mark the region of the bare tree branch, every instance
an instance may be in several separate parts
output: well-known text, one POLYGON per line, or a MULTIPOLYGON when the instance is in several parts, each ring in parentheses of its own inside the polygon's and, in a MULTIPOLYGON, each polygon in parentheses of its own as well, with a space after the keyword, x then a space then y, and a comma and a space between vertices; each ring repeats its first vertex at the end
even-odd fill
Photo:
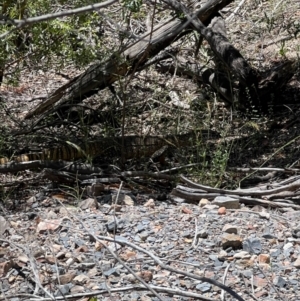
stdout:
POLYGON ((40 22, 52 20, 54 19, 77 14, 82 14, 93 11, 108 7, 109 6, 118 1, 119 0, 109 0, 104 2, 90 5, 75 9, 62 11, 57 13, 43 15, 35 17, 19 20, 15 20, 9 19, 1 15, 0 16, 0 20, 3 20, 2 23, 4 22, 15 25, 16 26, 15 28, 0 35, 0 38, 4 38, 6 36, 14 30, 40 22))

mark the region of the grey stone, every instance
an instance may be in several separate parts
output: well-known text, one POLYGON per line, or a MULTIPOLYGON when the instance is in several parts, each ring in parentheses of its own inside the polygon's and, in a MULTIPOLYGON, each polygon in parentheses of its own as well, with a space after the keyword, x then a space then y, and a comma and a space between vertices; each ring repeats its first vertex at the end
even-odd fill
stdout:
POLYGON ((275 236, 270 233, 265 233, 261 235, 263 236, 262 237, 266 239, 273 239, 277 237, 275 236))
POLYGON ((82 210, 91 209, 89 208, 94 208, 98 209, 99 205, 96 199, 92 198, 88 198, 79 203, 79 208, 81 208, 82 210))
POLYGON ((211 289, 211 284, 210 284, 206 282, 202 283, 201 283, 196 286, 196 289, 204 293, 210 291, 211 289))
POLYGON ((220 207, 225 207, 227 209, 238 209, 240 208, 240 204, 238 199, 230 198, 232 197, 222 196, 217 196, 212 202, 212 204, 217 205, 220 207))
POLYGON ((149 233, 146 231, 144 231, 139 234, 139 235, 142 241, 144 241, 149 237, 149 233))
POLYGON ((86 263, 81 263, 78 265, 78 269, 87 271, 88 270, 94 267, 95 267, 96 263, 92 262, 84 262, 86 263))
POLYGON ((197 234, 197 238, 207 238, 208 236, 208 231, 207 233, 206 229, 204 229, 200 230, 197 234))
POLYGON ((109 276, 113 275, 114 276, 118 276, 120 275, 119 271, 114 268, 112 268, 104 272, 103 273, 104 276, 109 276))
POLYGON ((139 223, 136 228, 136 232, 138 233, 141 232, 147 228, 144 224, 139 223))
POLYGON ((273 281, 273 284, 276 286, 281 288, 285 286, 286 285, 286 281, 281 277, 280 276, 276 276, 273 281))
POLYGON ((300 269, 300 256, 298 256, 298 257, 294 263, 294 266, 298 269, 300 269))
POLYGON ((229 224, 225 224, 222 230, 224 232, 228 233, 237 234, 238 232, 238 228, 235 226, 229 224))
POLYGON ((243 275, 247 278, 250 279, 253 275, 253 271, 248 269, 249 270, 246 270, 242 271, 243 275))
POLYGON ((244 250, 251 254, 260 254, 262 249, 261 241, 257 238, 248 238, 250 239, 246 239, 243 243, 243 250, 244 250))

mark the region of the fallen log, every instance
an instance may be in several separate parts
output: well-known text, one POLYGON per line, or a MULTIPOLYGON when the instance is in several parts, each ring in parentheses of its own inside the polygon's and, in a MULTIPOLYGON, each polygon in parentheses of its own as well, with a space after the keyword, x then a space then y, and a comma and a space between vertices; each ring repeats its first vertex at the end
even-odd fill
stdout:
MULTIPOLYGON (((26 114, 25 119, 28 119, 34 116, 39 115, 49 110, 54 111, 62 105, 68 103, 76 104, 87 98, 95 94, 99 91, 109 86, 121 77, 126 76, 134 72, 139 68, 140 71, 143 65, 152 57, 156 55, 177 39, 179 34, 182 36, 190 31, 182 31, 190 24, 185 20, 175 19, 169 19, 164 24, 160 24, 154 28, 152 32, 148 32, 142 36, 138 42, 134 42, 121 52, 115 53, 107 60, 103 62, 97 62, 88 68, 86 71, 55 91, 42 103, 26 114)), ((226 6, 234 0, 210 0, 197 11, 197 15, 202 23, 207 23, 218 11, 226 6)))

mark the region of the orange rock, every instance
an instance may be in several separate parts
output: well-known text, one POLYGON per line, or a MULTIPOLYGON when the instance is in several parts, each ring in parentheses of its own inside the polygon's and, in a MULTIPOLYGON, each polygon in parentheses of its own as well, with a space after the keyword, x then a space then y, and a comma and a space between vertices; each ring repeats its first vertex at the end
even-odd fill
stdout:
POLYGON ((88 250, 87 246, 83 245, 81 246, 80 246, 74 251, 84 253, 88 252, 88 250))
POLYGON ((189 209, 185 207, 184 207, 181 209, 182 213, 191 214, 192 214, 192 210, 189 209))
POLYGON ((220 207, 218 210, 218 215, 225 215, 226 213, 226 208, 224 207, 220 207))
POLYGON ((270 255, 268 254, 260 254, 258 257, 259 264, 260 263, 270 263, 270 255))

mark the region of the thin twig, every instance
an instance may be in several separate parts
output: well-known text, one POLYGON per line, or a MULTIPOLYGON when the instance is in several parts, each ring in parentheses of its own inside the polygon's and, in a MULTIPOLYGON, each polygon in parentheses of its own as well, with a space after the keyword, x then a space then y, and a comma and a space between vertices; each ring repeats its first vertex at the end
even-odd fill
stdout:
MULTIPOLYGON (((226 278, 228 271, 230 267, 230 263, 229 263, 226 268, 224 273, 223 280, 223 281, 224 286, 226 282, 226 278)), ((221 295, 221 300, 224 301, 225 299, 225 292, 226 291, 222 290, 221 295)))

